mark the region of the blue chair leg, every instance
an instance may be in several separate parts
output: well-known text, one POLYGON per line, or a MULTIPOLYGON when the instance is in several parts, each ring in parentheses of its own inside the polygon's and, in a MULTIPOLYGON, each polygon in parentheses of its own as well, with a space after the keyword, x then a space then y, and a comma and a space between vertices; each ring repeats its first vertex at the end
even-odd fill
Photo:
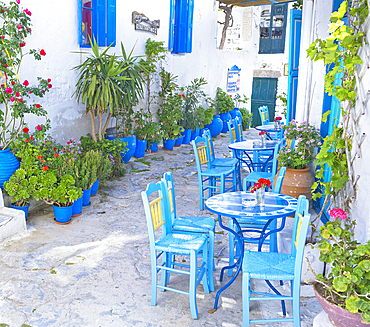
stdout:
MULTIPOLYGON (((207 242, 204 244, 203 251, 203 261, 205 264, 204 268, 205 270, 202 277, 203 289, 206 294, 210 293, 209 280, 208 267, 210 266, 208 261, 209 259, 208 255, 209 255, 208 251, 207 250, 208 245, 207 242)), ((213 273, 212 275, 212 286, 213 284, 213 273)), ((212 273, 212 270, 211 271, 212 273)))
POLYGON ((250 313, 250 297, 251 293, 250 280, 249 273, 243 273, 242 278, 242 305, 243 317, 242 326, 245 327, 249 327, 250 313))
POLYGON ((209 286, 210 291, 215 291, 213 278, 214 258, 214 231, 210 231, 209 234, 209 248, 208 255, 208 275, 207 273, 209 286))
MULTIPOLYGON (((294 327, 299 327, 301 326, 300 315, 300 291, 299 287, 295 287, 293 286, 293 292, 292 290, 293 300, 292 308, 293 310, 293 315, 294 327)), ((294 282, 300 282, 296 280, 291 281, 291 282, 294 286, 294 282)))
POLYGON ((203 183, 201 175, 199 178, 199 186, 200 202, 200 210, 203 210, 203 200, 204 196, 203 191, 204 193, 203 188, 203 183))
POLYGON ((151 305, 154 306, 156 305, 157 287, 157 267, 156 269, 157 263, 157 259, 155 253, 153 254, 155 255, 151 255, 151 276, 152 280, 151 287, 152 285, 151 294, 151 305))
POLYGON ((221 175, 221 179, 220 183, 221 181, 221 187, 220 185, 221 189, 220 192, 221 194, 225 193, 225 175, 221 175))
MULTIPOLYGON (((170 279, 170 276, 168 271, 163 269, 161 272, 161 286, 166 286, 170 279)), ((164 265, 166 267, 171 267, 171 257, 172 255, 168 253, 163 253, 162 256, 162 265, 164 265)), ((164 289, 159 289, 162 291, 164 291, 164 289)))
POLYGON ((192 251, 190 255, 190 272, 189 293, 189 298, 191 313, 193 319, 198 319, 198 313, 196 301, 196 279, 197 261, 197 257, 195 251, 192 251))

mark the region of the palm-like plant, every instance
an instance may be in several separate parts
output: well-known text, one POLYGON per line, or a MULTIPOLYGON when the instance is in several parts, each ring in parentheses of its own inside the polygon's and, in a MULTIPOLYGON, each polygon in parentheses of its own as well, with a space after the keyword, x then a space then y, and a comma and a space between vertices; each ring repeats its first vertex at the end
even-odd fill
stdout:
POLYGON ((93 42, 90 38, 91 48, 93 53, 81 64, 73 68, 73 70, 79 71, 79 79, 76 85, 76 90, 73 95, 76 95, 78 101, 86 105, 86 113, 90 114, 92 127, 92 136, 95 142, 97 141, 95 123, 95 118, 99 115, 99 140, 102 140, 110 119, 115 108, 119 109, 123 107, 122 100, 124 93, 121 82, 130 79, 122 74, 129 66, 125 61, 119 60, 117 56, 107 54, 110 46, 101 53, 94 37, 93 42), (108 112, 108 116, 103 126, 103 114, 108 112))

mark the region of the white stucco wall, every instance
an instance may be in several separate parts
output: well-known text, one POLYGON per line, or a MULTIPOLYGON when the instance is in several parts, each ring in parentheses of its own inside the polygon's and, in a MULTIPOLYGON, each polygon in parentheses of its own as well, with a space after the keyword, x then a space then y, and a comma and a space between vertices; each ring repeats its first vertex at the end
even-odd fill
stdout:
MULTIPOLYGON (((75 89, 74 85, 77 80, 77 73, 70 69, 84 61, 85 55, 73 53, 81 50, 78 45, 77 30, 78 25, 77 14, 77 1, 70 0, 61 2, 56 0, 22 0, 21 5, 32 12, 32 35, 26 39, 27 46, 23 49, 35 48, 44 49, 47 54, 40 63, 30 58, 25 58, 22 65, 20 77, 36 84, 36 76, 51 78, 53 87, 49 93, 42 99, 37 101, 42 103, 51 121, 52 128, 50 132, 58 141, 63 142, 72 137, 77 138, 91 131, 90 117, 86 115, 84 105, 78 105, 76 99, 71 97, 75 89)), ((226 90, 228 68, 237 65, 241 70, 240 94, 244 94, 251 98, 253 75, 255 69, 277 70, 281 72, 278 84, 278 94, 287 91, 287 77, 283 75, 284 64, 288 62, 288 50, 286 54, 268 55, 258 55, 259 33, 259 19, 260 11, 259 7, 252 8, 252 28, 250 40, 243 43, 243 51, 217 50, 217 32, 218 2, 211 0, 195 1, 193 39, 193 50, 191 54, 180 55, 168 54, 165 68, 178 76, 178 84, 183 87, 196 77, 204 77, 209 82, 205 89, 206 93, 213 97, 218 86, 226 90)), ((149 37, 158 41, 164 41, 168 45, 169 5, 169 0, 159 0, 154 2, 149 0, 127 1, 117 0, 117 46, 109 51, 119 54, 121 40, 128 52, 135 45, 134 55, 143 55, 145 50, 145 42, 149 37), (157 35, 141 31, 135 31, 134 26, 131 21, 132 11, 142 12, 152 20, 160 18, 160 27, 157 35)), ((31 128, 40 122, 40 117, 30 116, 26 118, 31 128)), ((286 45, 288 45, 289 20, 287 26, 286 45)), ((277 111, 281 112, 282 108, 277 107, 277 111)), ((89 53, 88 49, 81 49, 89 53)))

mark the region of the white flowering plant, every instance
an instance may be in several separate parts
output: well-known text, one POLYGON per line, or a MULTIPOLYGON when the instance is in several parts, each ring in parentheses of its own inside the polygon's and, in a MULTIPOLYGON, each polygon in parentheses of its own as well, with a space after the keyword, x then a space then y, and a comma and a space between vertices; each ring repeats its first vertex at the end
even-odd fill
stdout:
POLYGON ((294 120, 292 120, 289 125, 283 127, 285 131, 284 133, 285 137, 289 140, 294 140, 294 146, 289 145, 280 150, 278 157, 280 165, 295 169, 304 169, 308 163, 312 161, 314 157, 314 149, 322 145, 320 131, 311 125, 306 122, 299 124, 294 120))

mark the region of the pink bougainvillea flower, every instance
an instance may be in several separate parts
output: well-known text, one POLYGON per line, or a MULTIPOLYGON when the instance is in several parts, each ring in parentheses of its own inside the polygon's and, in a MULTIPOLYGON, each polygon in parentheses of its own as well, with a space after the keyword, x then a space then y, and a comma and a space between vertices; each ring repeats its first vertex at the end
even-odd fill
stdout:
POLYGON ((45 90, 41 90, 42 93, 45 93, 45 90))
POLYGON ((336 220, 334 219, 339 218, 343 220, 347 218, 347 213, 341 209, 339 208, 337 209, 335 209, 329 210, 329 213, 331 220, 336 220))
POLYGON ((11 94, 13 91, 11 87, 7 87, 5 91, 8 93, 6 94, 11 94))
POLYGON ((17 100, 21 103, 23 102, 23 99, 21 98, 17 100))
POLYGON ((30 16, 33 14, 27 9, 25 9, 24 12, 30 16))
POLYGON ((16 0, 17 4, 20 4, 20 0, 16 0))
POLYGON ((36 108, 40 108, 41 105, 40 104, 36 104, 36 108))
POLYGON ((52 84, 48 84, 48 88, 52 88, 52 84))
POLYGON ((11 102, 14 102, 15 98, 12 96, 10 99, 11 102))
POLYGON ((42 128, 39 124, 37 127, 38 132, 39 131, 43 130, 42 129, 42 128))
POLYGON ((20 47, 24 47, 26 44, 27 43, 24 42, 20 43, 20 47))
POLYGON ((21 29, 23 27, 22 24, 20 24, 16 27, 19 29, 21 29))
POLYGON ((20 93, 18 92, 16 92, 16 97, 19 97, 20 93))
POLYGON ((51 81, 50 77, 49 79, 48 77, 47 82, 50 83, 51 81))
POLYGON ((46 54, 46 53, 44 49, 43 49, 40 51, 40 55, 45 56, 46 54))
POLYGON ((26 79, 23 83, 24 86, 28 86, 29 84, 29 83, 26 79))
POLYGON ((29 130, 26 126, 23 130, 24 133, 28 133, 29 131, 29 130))

